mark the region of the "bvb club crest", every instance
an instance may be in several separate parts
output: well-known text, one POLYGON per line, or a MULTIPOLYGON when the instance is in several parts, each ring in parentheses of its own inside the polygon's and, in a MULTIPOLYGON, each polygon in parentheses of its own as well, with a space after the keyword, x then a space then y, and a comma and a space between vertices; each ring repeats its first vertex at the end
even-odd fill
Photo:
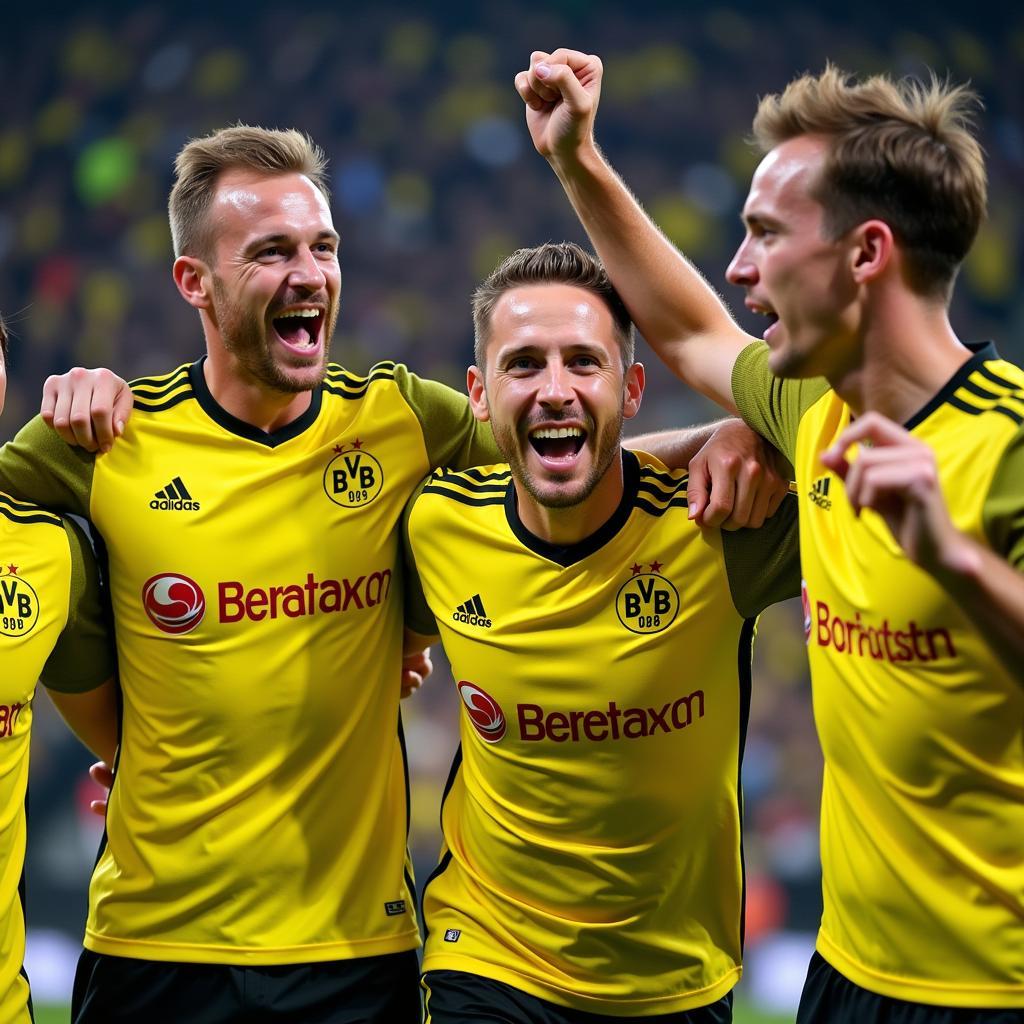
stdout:
POLYGON ((19 637, 28 633, 37 624, 39 613, 39 599, 34 589, 27 580, 18 574, 18 567, 10 564, 0 565, 0 634, 13 637, 19 637))
POLYGON ((381 492, 384 476, 380 462, 363 447, 363 441, 358 438, 350 444, 340 442, 334 446, 334 456, 325 469, 323 480, 324 491, 333 503, 346 508, 360 508, 372 502, 381 492))
POLYGON ((621 623, 630 631, 639 634, 648 634, 660 632, 669 626, 679 613, 680 601, 678 591, 671 581, 661 574, 662 563, 655 560, 646 569, 640 564, 631 565, 631 576, 619 589, 616 599, 616 612, 621 623))

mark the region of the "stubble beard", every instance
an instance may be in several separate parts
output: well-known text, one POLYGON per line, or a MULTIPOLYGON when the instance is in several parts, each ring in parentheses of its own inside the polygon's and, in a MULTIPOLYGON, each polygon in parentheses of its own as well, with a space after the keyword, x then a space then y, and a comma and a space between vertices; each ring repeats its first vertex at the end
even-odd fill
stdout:
POLYGON ((492 419, 492 430, 496 445, 510 467, 513 478, 520 482, 534 501, 543 507, 553 509, 570 508, 581 504, 588 499, 620 453, 624 419, 621 410, 615 422, 609 423, 595 439, 593 433, 588 429, 588 441, 594 438, 595 448, 591 468, 586 477, 572 489, 559 487, 552 494, 550 482, 540 482, 529 471, 524 453, 526 446, 531 445, 527 434, 530 426, 523 427, 522 444, 516 426, 509 424, 496 424, 492 419))
POLYGON ((318 366, 303 368, 302 376, 291 376, 276 362, 272 354, 273 343, 268 336, 264 321, 251 311, 242 311, 231 298, 220 280, 214 276, 214 293, 218 323, 222 342, 226 350, 236 359, 244 374, 254 382, 270 390, 286 394, 298 394, 313 390, 321 384, 325 378, 337 312, 337 307, 328 309, 322 327, 324 342, 322 356, 318 366))

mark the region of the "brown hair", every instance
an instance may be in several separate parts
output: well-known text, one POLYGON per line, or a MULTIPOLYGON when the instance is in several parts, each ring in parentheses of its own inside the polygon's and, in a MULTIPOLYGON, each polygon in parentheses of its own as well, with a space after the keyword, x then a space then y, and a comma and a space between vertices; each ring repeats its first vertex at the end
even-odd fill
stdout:
POLYGON ((169 216, 175 256, 186 255, 204 258, 209 254, 210 241, 206 218, 220 175, 228 169, 249 169, 269 176, 290 173, 304 174, 329 199, 326 177, 327 159, 322 149, 308 136, 296 130, 278 130, 238 124, 188 142, 177 155, 175 162, 176 180, 169 197, 169 216))
POLYGON ((859 82, 830 63, 819 76, 804 75, 790 83, 782 93, 762 97, 753 124, 754 141, 765 152, 801 134, 825 136, 830 148, 815 196, 825 209, 825 228, 836 239, 863 221, 876 218, 887 223, 904 252, 912 289, 924 295, 947 295, 958 268, 972 244, 986 211, 987 182, 982 150, 974 135, 974 112, 981 100, 969 88, 938 81, 933 73, 928 83, 910 79, 895 81, 881 74, 859 82))
POLYGON ((601 299, 611 312, 624 366, 628 368, 634 361, 635 340, 633 323, 621 298, 611 283, 603 266, 598 258, 574 242, 550 243, 517 250, 502 263, 475 289, 471 299, 474 327, 474 358, 477 366, 484 368, 486 347, 490 337, 491 319, 496 304, 506 292, 517 286, 541 284, 566 284, 590 291, 601 299))

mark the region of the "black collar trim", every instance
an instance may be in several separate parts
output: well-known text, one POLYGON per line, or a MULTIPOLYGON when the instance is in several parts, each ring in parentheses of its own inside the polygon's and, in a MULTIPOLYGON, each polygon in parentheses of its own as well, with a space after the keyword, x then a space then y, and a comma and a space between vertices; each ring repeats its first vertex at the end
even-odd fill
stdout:
POLYGON ((973 354, 954 374, 938 393, 904 424, 905 429, 912 430, 948 401, 976 370, 988 361, 1000 358, 993 342, 989 341, 980 343, 967 343, 966 346, 973 354))
POLYGON ((221 407, 213 397, 206 382, 203 367, 207 356, 203 356, 189 367, 189 379, 199 405, 210 418, 227 431, 245 439, 273 448, 294 438, 302 433, 316 421, 322 404, 322 385, 318 385, 312 392, 310 405, 299 417, 276 431, 269 433, 239 419, 221 407))
POLYGON ((640 466, 637 457, 630 451, 622 449, 624 489, 620 502, 608 520, 591 535, 576 543, 568 545, 553 544, 538 537, 526 528, 519 515, 516 489, 513 480, 509 481, 505 498, 505 508, 507 521, 514 535, 525 547, 539 555, 564 567, 568 567, 581 561, 598 550, 614 538, 626 523, 634 508, 640 480, 640 466))

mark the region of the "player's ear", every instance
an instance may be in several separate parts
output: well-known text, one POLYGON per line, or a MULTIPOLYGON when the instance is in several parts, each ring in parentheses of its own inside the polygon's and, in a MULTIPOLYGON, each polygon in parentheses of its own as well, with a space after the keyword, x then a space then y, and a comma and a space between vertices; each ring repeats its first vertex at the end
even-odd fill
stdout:
POLYGON ((487 422, 490 418, 484 382, 484 370, 472 364, 467 370, 467 389, 473 414, 480 422, 487 422))
POLYGON ((173 262, 172 275, 181 295, 191 306, 201 309, 208 308, 213 304, 210 289, 211 276, 206 263, 196 257, 180 256, 173 262))
POLYGON ((635 362, 627 369, 624 378, 624 394, 623 415, 626 420, 635 416, 639 410, 645 385, 645 371, 642 363, 635 362))
POLYGON ((891 228, 883 221, 875 219, 864 222, 852 230, 851 237, 850 258, 853 277, 858 284, 867 283, 879 277, 887 267, 893 255, 895 243, 891 228))

